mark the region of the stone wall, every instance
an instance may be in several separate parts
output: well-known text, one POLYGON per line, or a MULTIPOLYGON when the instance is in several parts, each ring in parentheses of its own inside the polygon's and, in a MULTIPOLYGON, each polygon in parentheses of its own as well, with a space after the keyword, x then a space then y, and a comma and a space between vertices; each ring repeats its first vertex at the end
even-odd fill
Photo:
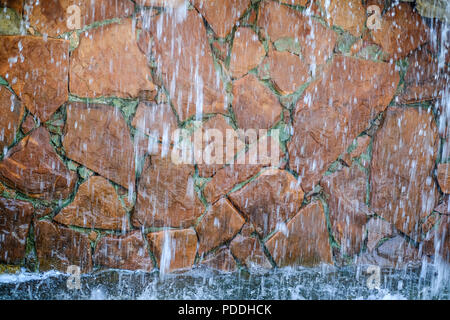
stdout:
POLYGON ((439 256, 449 261, 449 155, 447 130, 449 62, 448 41, 440 39, 442 24, 438 21, 427 22, 407 3, 385 7, 385 1, 266 0, 189 1, 177 0, 95 0, 70 0, 24 1, 0 0, 0 270, 21 266, 33 271, 63 270, 74 264, 87 273, 101 268, 177 272, 203 265, 224 271, 268 269, 285 266, 363 263, 395 268, 439 256), (258 139, 280 147, 281 160, 275 163, 234 161, 246 158, 259 144, 237 134, 241 141, 224 163, 173 163, 170 154, 180 141, 170 138, 179 127, 192 134, 209 129, 241 133, 240 129, 269 130, 258 139), (366 25, 368 5, 378 4, 383 12, 380 30, 369 30, 366 25), (75 4, 80 11, 80 24, 75 31, 68 27, 69 6, 75 4))

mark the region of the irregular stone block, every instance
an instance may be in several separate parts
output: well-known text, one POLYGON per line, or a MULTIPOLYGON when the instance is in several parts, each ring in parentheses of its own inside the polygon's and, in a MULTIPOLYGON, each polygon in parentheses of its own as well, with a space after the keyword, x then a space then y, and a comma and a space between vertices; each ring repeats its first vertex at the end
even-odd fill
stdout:
POLYGON ((26 137, 17 145, 11 149, 0 163, 0 180, 4 181, 9 187, 16 189, 34 198, 43 199, 50 201, 66 199, 74 189, 77 178, 76 174, 68 169, 56 153, 50 143, 50 136, 45 128, 41 127, 32 132, 32 134, 26 137))
POLYGON ((153 262, 147 251, 145 243, 139 230, 123 236, 108 236, 101 238, 96 247, 95 252, 93 257, 95 265, 99 265, 104 267, 116 269, 135 270, 141 270, 149 272, 153 270, 153 262))
POLYGON ((155 91, 155 87, 151 80, 151 76, 146 57, 140 50, 137 44, 136 31, 132 19, 126 19, 119 23, 107 25, 82 33, 80 37, 80 44, 71 55, 70 64, 70 90, 72 94, 82 97, 92 98, 106 96, 112 96, 124 98, 130 98, 137 97, 142 91, 155 91))
POLYGON ((276 229, 277 225, 291 218, 298 212, 303 200, 304 194, 297 180, 291 174, 286 171, 277 169, 270 169, 261 175, 238 191, 232 193, 228 196, 232 202, 240 211, 244 213, 255 226, 257 232, 263 237, 267 236, 276 229))
POLYGON ((66 273, 68 267, 72 265, 80 267, 82 273, 87 273, 92 271, 92 262, 90 242, 87 235, 68 228, 58 226, 48 221, 43 220, 35 222, 36 249, 39 262, 39 271, 58 270, 66 273))
POLYGON ((157 64, 157 69, 162 75, 163 84, 168 91, 172 102, 178 114, 179 120, 183 121, 194 115, 200 116, 205 113, 225 113, 226 107, 223 84, 215 68, 211 51, 206 35, 206 31, 201 16, 194 11, 188 10, 184 19, 179 18, 176 12, 163 14, 150 21, 149 26, 144 28, 143 35, 148 32, 153 36, 152 54, 157 64))
POLYGON ((161 272, 165 273, 169 273, 185 271, 191 269, 193 265, 197 249, 197 237, 195 231, 192 229, 184 229, 182 230, 169 230, 153 233, 149 233, 147 236, 150 248, 155 257, 161 272))
POLYGON ((232 241, 230 245, 230 249, 233 255, 244 265, 251 271, 261 269, 271 269, 272 267, 271 263, 265 255, 262 247, 257 238, 241 235, 237 235, 232 241))
POLYGON ((309 191, 316 185, 331 163, 335 161, 348 147, 357 136, 369 126, 369 121, 386 108, 393 98, 399 81, 399 75, 393 64, 381 63, 341 56, 336 56, 331 64, 324 73, 323 77, 310 85, 298 102, 293 117, 294 133, 288 145, 290 168, 298 173, 304 190, 309 191))
POLYGON ((62 224, 94 229, 118 230, 124 232, 130 228, 127 213, 122 205, 114 188, 107 180, 100 176, 93 176, 80 186, 73 202, 66 207, 62 209, 60 213, 54 218, 55 221, 62 224))
POLYGON ((192 2, 195 7, 206 19, 218 37, 224 38, 230 33, 233 27, 249 6, 252 0, 228 0, 225 5, 222 0, 193 0, 192 2))
POLYGON ((371 177, 371 206, 374 212, 393 224, 398 229, 412 237, 416 235, 418 222, 431 213, 437 200, 438 193, 434 181, 431 176, 436 159, 439 140, 436 125, 430 110, 411 108, 389 108, 383 126, 375 135, 374 140, 371 177))
POLYGON ((0 61, 8 62, 0 64, 0 76, 7 80, 26 108, 43 122, 47 121, 51 116, 68 98, 69 49, 69 41, 58 39, 47 39, 46 42, 43 38, 28 36, 0 36, 0 61))
POLYGON ((322 263, 333 264, 332 256, 325 216, 322 205, 317 202, 313 202, 298 212, 298 213, 287 225, 286 230, 278 232, 266 242, 266 246, 272 256, 278 267, 293 266, 308 266, 306 267, 316 266, 322 263))
POLYGON ((257 67, 262 61, 266 53, 264 47, 258 38, 257 34, 250 28, 240 27, 236 32, 234 37, 230 60, 230 70, 233 78, 240 78, 247 74, 251 70, 257 67))
POLYGON ((443 193, 448 194, 450 193, 450 164, 448 163, 441 164, 443 163, 439 164, 438 163, 437 173, 437 177, 439 185, 440 186, 443 193))
POLYGON ((67 157, 83 165, 118 184, 128 189, 134 189, 135 179, 135 162, 132 142, 128 127, 120 111, 111 106, 96 104, 71 103, 67 107, 67 117, 63 144, 67 157))
POLYGON ((98 0, 94 1, 88 0, 49 0, 43 1, 25 0, 27 5, 26 16, 31 26, 36 29, 39 33, 48 35, 51 37, 56 37, 64 33, 72 31, 74 29, 82 29, 95 22, 117 18, 122 18, 133 15, 134 9, 134 5, 132 1, 128 0, 98 0), (76 25, 76 9, 70 10, 73 5, 77 5, 80 16, 79 26, 76 25), (69 26, 72 22, 73 27, 69 26))
POLYGON ((338 26, 352 34, 353 36, 358 37, 360 36, 365 26, 366 18, 366 11, 360 0, 333 0, 329 1, 325 0, 320 0, 319 3, 325 12, 324 19, 332 26, 338 26))
POLYGON ((24 112, 24 108, 15 95, 9 91, 6 87, 0 85, 0 154, 3 153, 4 148, 10 146, 14 141, 21 122, 23 117, 24 112))
POLYGON ((8 264, 19 264, 25 256, 26 248, 26 242, 34 210, 32 203, 13 199, 8 199, 0 197, 0 262, 8 264))
POLYGON ((237 265, 235 261, 228 248, 224 247, 225 248, 220 248, 217 252, 203 260, 200 264, 216 270, 229 273, 233 272, 237 270, 237 265))
POLYGON ((195 228, 199 239, 199 246, 198 251, 200 255, 205 253, 232 239, 237 234, 246 221, 241 217, 239 213, 227 199, 221 199, 214 204, 195 228))
POLYGON ((325 176, 320 183, 328 197, 329 215, 332 228, 335 238, 341 244, 341 253, 349 255, 355 254, 359 252, 364 238, 364 227, 367 221, 367 216, 364 211, 359 208, 365 205, 367 182, 367 178, 365 173, 355 164, 350 168, 347 167, 330 175, 325 176))

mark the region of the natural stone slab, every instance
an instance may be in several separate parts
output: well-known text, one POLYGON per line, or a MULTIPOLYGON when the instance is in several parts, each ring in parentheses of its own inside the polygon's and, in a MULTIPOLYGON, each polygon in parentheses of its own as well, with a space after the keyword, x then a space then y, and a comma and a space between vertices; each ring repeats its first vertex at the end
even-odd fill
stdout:
POLYGON ((139 49, 136 39, 136 30, 131 19, 126 19, 119 23, 107 25, 82 33, 80 37, 80 44, 71 55, 70 64, 70 90, 72 94, 82 97, 94 98, 104 96, 112 96, 124 98, 137 97, 142 91, 155 91, 155 87, 151 80, 151 76, 146 57, 139 49))
POLYGON ((233 255, 244 265, 251 270, 264 269, 271 269, 272 267, 271 263, 265 255, 262 247, 257 238, 241 235, 237 235, 232 241, 230 245, 230 249, 233 255))
POLYGON ((233 108, 238 126, 240 128, 245 130, 249 129, 258 130, 271 128, 280 117, 282 109, 277 97, 253 75, 249 74, 243 78, 233 83, 233 108))
POLYGON ((271 41, 274 42, 282 38, 290 38, 297 39, 302 49, 302 54, 308 64, 323 64, 332 54, 337 38, 337 34, 331 30, 325 27, 315 20, 293 9, 275 2, 261 2, 258 20, 258 26, 264 29, 269 36, 271 41))
POLYGON ((138 107, 136 114, 132 122, 132 126, 146 134, 158 140, 167 142, 171 141, 173 131, 177 129, 177 120, 169 104, 158 105, 153 103, 141 102, 138 107))
POLYGON ((71 103, 67 108, 67 118, 64 137, 63 144, 67 157, 83 165, 125 188, 134 188, 135 180, 135 162, 132 142, 128 127, 120 111, 111 106, 96 104, 71 103))
POLYGON ((72 31, 68 26, 68 20, 72 19, 75 24, 75 16, 76 12, 68 12, 70 6, 74 5, 78 6, 80 14, 80 22, 79 29, 83 29, 86 26, 96 22, 117 18, 124 18, 132 15, 134 11, 134 5, 132 1, 128 0, 97 0, 93 1, 89 0, 47 0, 43 1, 25 0, 27 4, 26 17, 32 27, 42 34, 46 34, 53 38, 64 33, 72 31))
POLYGON ((352 255, 360 251, 364 237, 364 227, 367 221, 367 216, 360 206, 365 206, 367 183, 367 178, 365 173, 355 164, 350 168, 347 167, 330 175, 325 176, 320 183, 328 197, 329 215, 332 228, 335 238, 341 244, 341 253, 352 255))
POLYGON ((384 52, 387 53, 387 59, 399 60, 405 57, 411 52, 428 41, 428 28, 418 13, 414 12, 411 6, 405 3, 401 3, 389 9, 382 17, 381 22, 381 28, 377 30, 371 30, 372 38, 375 43, 381 46, 384 52))
POLYGON ((308 87, 298 102, 293 117, 293 123, 294 133, 288 145, 290 168, 299 173, 303 190, 308 191, 316 185, 331 163, 335 161, 350 145, 355 138, 369 126, 369 121, 373 119, 386 108, 393 98, 399 81, 399 75, 392 64, 382 63, 341 56, 336 56, 331 64, 324 73, 323 77, 317 80, 308 87))
POLYGON ((92 262, 90 242, 87 235, 68 228, 58 226, 48 221, 43 220, 35 222, 35 233, 36 249, 39 262, 39 271, 58 270, 63 272, 67 271, 68 266, 73 265, 80 267, 82 273, 87 273, 92 271, 92 262))
POLYGON ((241 217, 239 213, 227 199, 221 199, 214 204, 195 228, 199 239, 199 246, 198 251, 200 255, 206 253, 224 243, 232 239, 237 234, 246 221, 241 217))
POLYGON ((81 185, 73 202, 62 210, 55 218, 56 222, 67 225, 94 229, 118 230, 125 231, 130 228, 127 213, 125 209, 122 205, 114 188, 107 180, 100 176, 93 176, 81 185))
POLYGON ((233 272, 237 270, 237 265, 235 261, 228 248, 224 247, 225 248, 220 248, 217 252, 203 260, 200 264, 216 270, 224 272, 229 273, 233 272))
POLYGON ((15 141, 16 135, 23 117, 24 111, 25 111, 23 106, 14 94, 9 91, 6 87, 0 85, 0 154, 4 153, 3 152, 4 148, 9 146, 15 141))
POLYGON ((333 264, 332 256, 325 216, 322 205, 318 202, 314 202, 301 210, 287 225, 287 230, 278 232, 265 244, 271 254, 278 267, 291 266, 304 266, 309 267, 316 266, 322 263, 333 264))
POLYGON ((325 12, 324 19, 332 26, 338 26, 352 34, 353 36, 358 37, 360 36, 365 26, 366 18, 366 11, 360 0, 333 0, 329 1, 325 0, 320 0, 319 3, 325 12))
POLYGON ((133 225, 137 227, 190 227, 202 215, 204 208, 199 199, 194 188, 194 184, 193 175, 195 171, 193 165, 187 164, 175 164, 171 159, 171 150, 167 156, 162 156, 160 153, 151 157, 151 160, 147 159, 142 172, 138 187, 138 191, 135 211, 132 218, 133 225))
POLYGON ((230 60, 230 70, 233 78, 240 78, 247 74, 251 70, 257 67, 262 61, 266 53, 264 47, 258 38, 258 35, 250 28, 239 27, 237 30, 234 37, 230 60))
POLYGON ((17 145, 11 149, 0 163, 0 179, 7 185, 34 198, 43 199, 50 201, 57 200, 61 200, 67 198, 74 189, 77 178, 75 173, 67 169, 65 165, 56 153, 50 143, 50 136, 45 128, 40 127, 27 136, 17 145))
POLYGON ((93 257, 95 265, 99 265, 104 267, 116 269, 135 270, 141 270, 149 272, 153 270, 153 262, 148 253, 140 231, 135 231, 131 233, 123 236, 106 236, 100 239, 96 247, 95 252, 93 257))
POLYGON ((393 226, 388 222, 382 219, 378 218, 372 218, 367 224, 365 228, 367 231, 367 248, 369 252, 373 252, 382 239, 386 238, 391 237, 395 234, 393 226))
POLYGON ((186 3, 186 0, 137 0, 136 3, 141 6, 148 7, 154 6, 155 7, 174 8, 178 8, 182 6, 182 5, 186 3))
POLYGON ((47 39, 46 42, 43 38, 28 36, 0 36, 0 61, 4 61, 5 63, 0 64, 0 76, 7 80, 16 94, 21 100, 26 108, 28 109, 43 122, 48 120, 51 116, 68 98, 69 49, 69 41, 58 39, 47 39))
POLYGON ((168 273, 190 270, 193 266, 197 248, 197 237, 195 231, 192 229, 184 229, 182 230, 169 230, 153 233, 149 233, 147 236, 150 248, 154 255, 161 272, 168 273))
POLYGON ((157 64, 157 69, 162 75, 163 84, 168 91, 172 102, 178 114, 179 120, 183 121, 194 115, 200 115, 204 113, 224 113, 226 108, 223 84, 218 75, 214 65, 211 49, 206 36, 206 32, 202 18, 195 10, 188 10, 184 19, 179 19, 176 13, 167 13, 159 15, 156 19, 151 20, 149 27, 143 30, 143 37, 148 31, 153 37, 152 54, 157 64))
POLYGON ((249 6, 252 0, 229 0, 225 3, 221 0, 193 0, 192 2, 195 7, 206 19, 218 37, 224 38, 230 33, 233 27, 249 6))
POLYGON ((26 248, 26 242, 34 210, 33 205, 28 202, 0 197, 0 262, 8 264, 19 264, 25 256, 26 248))
POLYGON ((303 200, 304 194, 297 180, 291 174, 286 171, 277 169, 269 169, 241 189, 230 194, 229 197, 232 202, 240 211, 244 213, 255 226, 257 231, 263 238, 275 230, 278 224, 283 222, 291 218, 298 212, 303 200))
POLYGON ((436 159, 439 141, 437 130, 431 111, 417 108, 391 108, 387 111, 383 126, 374 137, 371 177, 371 205, 374 212, 393 224, 396 228, 412 237, 416 236, 417 228, 417 223, 431 213, 437 200, 438 193, 435 182, 431 176, 436 159))
POLYGON ((444 164, 439 164, 437 170, 437 177, 439 185, 440 186, 443 193, 448 194, 450 193, 450 166, 449 162, 444 164))

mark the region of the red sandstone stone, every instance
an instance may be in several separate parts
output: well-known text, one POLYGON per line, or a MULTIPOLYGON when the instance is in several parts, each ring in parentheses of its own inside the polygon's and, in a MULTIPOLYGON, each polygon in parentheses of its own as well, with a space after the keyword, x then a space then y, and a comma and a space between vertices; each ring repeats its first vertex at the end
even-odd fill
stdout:
POLYGON ((265 255, 262 247, 259 242, 255 237, 250 237, 241 235, 237 235, 233 240, 230 245, 231 251, 236 258, 244 265, 251 270, 260 268, 267 269, 271 269, 272 266, 268 259, 265 255))
POLYGON ((141 102, 138 107, 135 117, 133 118, 132 125, 147 135, 161 141, 171 141, 173 131, 177 129, 177 120, 169 104, 158 105, 153 103, 147 103, 141 102))
POLYGON ((320 0, 319 3, 324 11, 324 17, 330 26, 337 26, 351 33, 353 36, 358 37, 360 36, 365 26, 366 18, 366 11, 360 0, 333 0, 329 1, 325 0, 320 0))
POLYGON ((202 265, 210 267, 210 268, 224 272, 233 272, 237 270, 237 265, 235 261, 228 248, 224 247, 219 249, 218 251, 206 258, 201 262, 202 265))
POLYGON ((450 164, 446 163, 444 164, 439 164, 438 166, 437 173, 437 177, 439 185, 440 186, 443 193, 448 194, 450 193, 450 164))
POLYGON ((0 154, 3 153, 3 149, 11 145, 14 141, 22 119, 24 112, 24 108, 15 95, 9 91, 6 87, 0 86, 0 150, 0 154))

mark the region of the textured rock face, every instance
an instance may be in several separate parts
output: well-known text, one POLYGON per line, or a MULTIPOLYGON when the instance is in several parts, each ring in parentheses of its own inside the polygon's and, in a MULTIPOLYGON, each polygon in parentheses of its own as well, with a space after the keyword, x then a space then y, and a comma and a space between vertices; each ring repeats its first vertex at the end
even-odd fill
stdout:
POLYGON ((240 78, 259 65, 263 59, 266 53, 264 47, 258 38, 257 34, 251 28, 241 28, 236 31, 230 60, 230 71, 233 78, 240 78))
POLYGON ((340 56, 337 56, 321 78, 309 86, 297 104, 293 118, 294 133, 288 146, 290 158, 290 168, 298 172, 301 179, 301 184, 305 191, 309 191, 320 179, 330 164, 346 149, 356 136, 367 128, 370 120, 386 108, 394 96, 399 80, 399 75, 393 65, 340 56))
POLYGON ((92 98, 104 96, 115 96, 124 98, 137 97, 140 92, 155 90, 145 56, 139 49, 136 40, 135 28, 131 19, 126 19, 120 24, 112 24, 90 31, 88 37, 84 32, 80 38, 80 43, 78 47, 71 56, 70 83, 70 89, 72 93, 78 96, 92 98), (122 36, 117 37, 118 33, 122 36))
POLYGON ((446 262, 450 262, 450 237, 449 233, 450 223, 450 219, 448 215, 441 216, 437 225, 434 229, 430 232, 429 237, 424 243, 424 252, 425 252, 433 256, 438 255, 446 262))
POLYGON ((86 26, 98 21, 109 20, 109 19, 126 17, 132 15, 134 11, 134 4, 129 0, 97 0, 93 2, 89 0, 50 0, 37 2, 32 0, 25 0, 30 9, 26 11, 26 15, 32 27, 42 34, 47 34, 52 37, 56 37, 63 33, 71 31, 67 22, 73 15, 75 11, 68 10, 70 6, 77 5, 80 11, 80 24, 76 29, 82 29, 86 26))
POLYGON ((439 164, 438 166, 437 177, 439 185, 441 189, 445 194, 449 194, 450 192, 450 164, 446 163, 447 164, 439 164))
POLYGON ((401 231, 412 236, 416 235, 419 220, 430 214, 433 209, 437 199, 437 192, 435 183, 431 176, 437 153, 438 133, 432 116, 426 109, 406 108, 390 108, 387 113, 382 129, 375 135, 373 151, 371 182, 372 196, 371 205, 374 212, 393 224, 401 231))
POLYGON ((67 169, 50 144, 50 136, 46 129, 41 127, 25 138, 17 145, 11 149, 0 163, 0 178, 5 184, 22 192, 34 198, 47 200, 51 201, 56 200, 61 200, 67 198, 73 190, 77 179, 76 174, 67 169))
POLYGON ((260 7, 258 25, 265 30, 272 41, 287 37, 297 39, 302 49, 302 54, 308 64, 323 64, 331 55, 337 39, 337 35, 329 29, 326 28, 317 21, 298 12, 286 6, 281 5, 275 2, 263 2, 260 7))
POLYGON ((67 157, 83 165, 109 179, 125 188, 134 188, 135 178, 135 164, 133 152, 133 146, 128 128, 120 112, 112 106, 95 104, 87 105, 80 103, 71 103, 67 108, 67 118, 63 143, 67 157))
POLYGON ((222 199, 215 203, 202 219, 196 229, 199 240, 199 247, 198 251, 200 255, 209 251, 217 247, 221 244, 232 239, 239 231, 245 222, 238 212, 227 199, 222 199))
POLYGON ((225 248, 220 248, 215 254, 210 257, 208 257, 200 263, 203 265, 223 272, 233 272, 237 270, 237 265, 232 255, 231 254, 229 249, 225 248))
POLYGON ((10 146, 14 142, 16 134, 20 125, 24 113, 24 109, 22 105, 18 100, 14 94, 9 91, 6 87, 0 86, 0 150, 0 154, 3 153, 3 148, 10 146))
POLYGON ((185 229, 181 230, 170 230, 147 234, 147 237, 149 242, 150 248, 154 254, 159 267, 162 272, 168 273, 186 270, 191 268, 193 265, 197 249, 197 237, 195 231, 191 229, 185 229))
POLYGON ((93 176, 86 182, 81 185, 73 202, 62 210, 55 218, 56 221, 62 224, 95 229, 121 230, 125 231, 129 229, 128 217, 113 186, 105 179, 99 176, 93 176))
POLYGON ((265 255, 262 247, 259 241, 254 237, 250 237, 241 235, 237 235, 233 240, 230 245, 230 249, 234 256, 244 265, 251 270, 261 268, 265 269, 269 269, 273 266, 265 255))
POLYGON ((39 262, 39 269, 43 271, 52 270, 56 269, 61 271, 66 272, 68 266, 73 265, 79 266, 83 273, 92 271, 92 261, 90 243, 88 236, 68 228, 60 227, 48 221, 37 221, 35 224, 35 237, 37 254, 39 262))
POLYGON ((332 263, 332 258, 325 218, 322 205, 319 203, 315 202, 302 209, 287 225, 287 230, 277 232, 266 244, 266 245, 278 267, 299 265, 306 266, 314 266, 323 263, 332 263))
POLYGON ((56 39, 48 39, 45 42, 42 38, 29 36, 0 36, 0 60, 7 63, 0 63, 0 76, 7 80, 14 91, 28 109, 42 121, 46 121, 68 98, 69 47, 69 42, 64 40, 56 39))
POLYGON ((230 198, 237 208, 246 215, 255 226, 258 233, 264 237, 274 231, 278 224, 283 222, 293 217, 298 211, 302 203, 304 194, 297 180, 290 174, 286 171, 275 169, 270 169, 244 187, 242 189, 230 194, 230 198))
POLYGON ((194 166, 185 164, 176 165, 170 160, 170 151, 167 157, 159 155, 153 156, 145 164, 138 188, 138 192, 136 206, 133 218, 133 225, 138 227, 142 226, 147 227, 191 227, 204 211, 204 208, 195 192, 193 176, 194 172, 194 166))
POLYGON ((361 1, 357 0, 333 0, 329 1, 325 0, 320 0, 319 3, 321 7, 325 12, 324 17, 328 23, 332 26, 337 26, 351 33, 353 36, 358 37, 360 36, 365 26, 366 16, 365 9, 363 6, 361 1))
POLYGON ((192 0, 193 4, 205 18, 212 27, 218 37, 224 37, 228 35, 235 24, 244 13, 251 3, 251 0, 229 0, 225 6, 222 0, 192 0))
POLYGON ((139 231, 135 231, 127 235, 118 237, 113 236, 103 237, 98 243, 93 257, 95 265, 99 265, 104 267, 117 269, 136 270, 141 270, 150 272, 153 268, 153 263, 147 251, 144 241, 140 232, 139 231))
POLYGON ((210 47, 207 41, 206 33, 201 16, 194 11, 188 10, 186 18, 177 20, 177 15, 168 13, 161 16, 151 22, 148 31, 153 37, 154 42, 153 49, 153 54, 158 65, 158 69, 162 74, 162 80, 169 93, 180 120, 184 120, 196 114, 224 112, 226 108, 222 82, 218 76, 214 66, 210 47))
POLYGON ((324 177, 320 184, 329 197, 328 201, 330 222, 333 227, 333 232, 336 239, 341 244, 341 252, 349 255, 359 253, 364 235, 364 227, 367 221, 367 216, 361 207, 365 207, 365 203, 367 183, 367 178, 364 172, 355 163, 351 168, 347 168, 324 177))
POLYGON ((400 3, 387 11, 383 16, 381 20, 381 29, 372 31, 372 38, 375 43, 381 46, 383 50, 388 54, 387 58, 396 60, 404 58, 412 51, 428 41, 428 28, 423 21, 420 15, 413 11, 412 7, 408 4, 404 3, 400 3))
POLYGON ((34 209, 32 204, 28 202, 18 200, 8 199, 0 197, 0 262, 8 264, 19 264, 25 255, 26 247, 26 242, 34 209))
POLYGON ((236 114, 236 120, 239 128, 246 130, 251 129, 257 130, 262 129, 269 129, 279 119, 281 111, 281 106, 275 95, 266 87, 253 75, 248 75, 233 84, 233 107, 236 114))

